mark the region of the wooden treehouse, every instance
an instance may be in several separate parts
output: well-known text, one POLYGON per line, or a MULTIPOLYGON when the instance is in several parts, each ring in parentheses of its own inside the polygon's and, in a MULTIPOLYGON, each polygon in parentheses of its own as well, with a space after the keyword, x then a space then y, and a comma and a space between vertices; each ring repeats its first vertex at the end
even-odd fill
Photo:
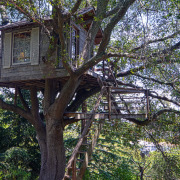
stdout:
MULTIPOLYGON (((83 76, 77 91, 99 89, 96 91, 100 91, 97 101, 91 112, 67 112, 64 114, 64 118, 71 118, 75 120, 82 120, 85 124, 82 133, 76 146, 67 164, 66 171, 64 179, 71 179, 75 180, 82 179, 92 155, 93 150, 96 145, 99 135, 104 123, 109 123, 122 118, 127 120, 140 119, 149 119, 149 105, 148 90, 142 89, 129 88, 119 87, 113 75, 112 70, 107 73, 107 69, 104 65, 97 73, 97 69, 87 71, 83 76)), ((55 51, 50 59, 47 58, 47 54, 50 43, 48 38, 43 29, 36 22, 30 22, 24 21, 5 25, 0 27, 1 36, 0 47, 0 87, 17 88, 28 89, 32 86, 36 86, 38 89, 43 91, 45 87, 45 79, 56 79, 59 83, 60 87, 64 85, 68 78, 68 73, 63 67, 58 49, 55 51), (52 63, 55 60, 59 61, 52 63)), ((77 24, 72 19, 69 23, 69 34, 67 51, 74 67, 78 67, 78 63, 75 58, 80 55, 82 51, 89 27, 95 12, 93 7, 83 9, 79 13, 79 17, 80 15, 84 22, 77 24)), ((102 32, 100 28, 95 39, 94 45, 100 44, 102 37, 102 32)), ((44 22, 47 26, 51 27, 51 19, 46 18, 44 22)))

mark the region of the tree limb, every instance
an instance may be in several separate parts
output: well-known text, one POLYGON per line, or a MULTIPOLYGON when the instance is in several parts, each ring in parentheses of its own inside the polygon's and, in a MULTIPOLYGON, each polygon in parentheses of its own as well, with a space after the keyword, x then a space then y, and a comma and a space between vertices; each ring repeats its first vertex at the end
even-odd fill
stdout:
MULTIPOLYGON (((153 53, 149 56, 148 57, 144 56, 139 55, 141 54, 131 53, 117 53, 119 54, 113 53, 106 53, 103 51, 98 53, 82 66, 77 70, 76 69, 76 74, 80 75, 87 71, 90 67, 92 67, 97 64, 104 59, 110 58, 113 57, 123 57, 136 59, 143 60, 149 60, 146 65, 147 66, 141 66, 134 68, 131 69, 125 72, 118 73, 117 76, 118 77, 122 77, 134 74, 134 73, 144 69, 148 67, 152 66, 152 64, 157 65, 157 64, 169 62, 169 53, 174 50, 178 49, 180 46, 180 42, 177 43, 169 48, 163 50, 157 53, 153 53), (159 58, 158 60, 154 61, 153 58, 159 58), (163 56, 166 55, 168 56, 163 56)), ((177 58, 177 62, 179 61, 177 58)))
POLYGON ((74 71, 71 66, 70 66, 68 62, 69 58, 67 54, 66 49, 67 45, 64 33, 65 32, 64 25, 65 21, 62 7, 59 7, 55 6, 54 9, 55 7, 54 17, 56 21, 54 21, 58 23, 57 24, 53 24, 58 28, 54 28, 57 32, 59 36, 61 44, 61 53, 62 51, 61 55, 62 61, 64 68, 68 71, 70 75, 72 75, 74 71), (57 17, 57 21, 56 19, 57 17))
POLYGON ((106 10, 108 3, 109 0, 98 0, 97 3, 97 9, 95 13, 96 13, 94 18, 91 24, 86 38, 82 52, 80 56, 80 57, 79 61, 81 62, 82 61, 86 63, 89 59, 91 56, 92 51, 94 46, 94 41, 97 34, 101 25, 104 15, 105 17, 106 10))
POLYGON ((109 42, 112 31, 117 23, 123 18, 128 9, 135 1, 136 0, 125 0, 118 12, 111 18, 109 23, 106 26, 104 30, 103 38, 99 47, 97 54, 101 52, 105 52, 106 49, 109 42))
POLYGON ((179 111, 172 109, 163 109, 161 110, 160 110, 153 114, 150 119, 146 119, 142 121, 143 120, 139 120, 134 118, 126 118, 126 120, 130 120, 129 121, 134 123, 140 126, 145 126, 149 124, 150 122, 155 121, 157 120, 158 116, 159 116, 166 112, 172 112, 178 114, 180 114, 180 111, 179 111))
POLYGON ((155 95, 153 95, 150 91, 148 95, 148 96, 161 100, 167 101, 172 103, 178 106, 180 106, 180 104, 176 101, 169 99, 166 97, 165 96, 163 97, 155 95))
POLYGON ((32 114, 31 113, 26 111, 19 107, 11 104, 5 103, 0 97, 0 108, 6 110, 11 111, 20 115, 31 122, 33 125, 34 123, 34 122, 32 118, 32 114))
POLYGON ((156 39, 152 40, 150 40, 140 46, 135 48, 131 50, 130 51, 130 52, 134 52, 145 47, 145 46, 150 44, 153 43, 164 41, 168 39, 173 38, 177 35, 180 34, 180 31, 178 31, 170 35, 163 38, 156 39))
POLYGON ((169 108, 165 109, 160 110, 154 114, 152 116, 152 120, 155 121, 158 117, 159 116, 166 112, 172 112, 176 114, 179 114, 180 116, 180 111, 179 111, 169 108))
POLYGON ((100 87, 96 87, 98 88, 94 88, 90 90, 82 89, 81 89, 78 91, 77 92, 75 99, 73 101, 70 106, 67 107, 66 111, 69 112, 75 112, 84 101, 91 96, 95 94, 101 90, 100 87))
POLYGON ((74 3, 74 7, 71 9, 71 13, 74 14, 78 9, 82 1, 83 0, 77 0, 75 4, 74 3))
POLYGON ((35 87, 31 87, 30 92, 31 102, 32 106, 31 110, 32 114, 36 120, 37 119, 39 118, 39 101, 37 95, 37 88, 35 87))
POLYGON ((64 127, 67 125, 80 121, 82 119, 69 118, 68 119, 64 118, 64 122, 63 123, 64 127))
POLYGON ((19 97, 23 106, 26 111, 30 111, 29 107, 26 102, 21 92, 21 89, 20 88, 16 89, 18 90, 19 97))
POLYGON ((174 83, 172 82, 163 82, 153 78, 143 76, 136 73, 137 74, 132 74, 135 76, 139 77, 143 79, 145 79, 158 83, 158 84, 171 86, 176 92, 180 93, 180 91, 176 90, 174 87, 174 83))
POLYGON ((107 12, 106 13, 105 17, 108 17, 118 12, 122 5, 123 4, 122 1, 119 0, 118 4, 116 5, 118 6, 116 6, 111 10, 107 12))
POLYGON ((43 24, 38 16, 38 14, 34 14, 34 18, 33 16, 27 9, 22 6, 23 5, 17 2, 18 1, 10 0, 6 0, 6 2, 8 2, 14 5, 16 9, 31 19, 35 22, 42 26, 47 34, 49 38, 51 36, 50 33, 50 32, 47 27, 43 24))

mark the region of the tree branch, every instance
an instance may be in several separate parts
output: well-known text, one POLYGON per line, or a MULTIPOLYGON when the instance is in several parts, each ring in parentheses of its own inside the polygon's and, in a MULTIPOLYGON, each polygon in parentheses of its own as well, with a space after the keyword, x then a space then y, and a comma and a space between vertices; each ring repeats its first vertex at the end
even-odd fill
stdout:
POLYGON ((74 7, 71 9, 71 13, 74 14, 78 9, 82 1, 83 0, 77 0, 75 4, 74 3, 74 7))
MULTIPOLYGON (((49 37, 51 36, 50 33, 50 32, 47 27, 43 24, 38 16, 39 15, 35 13, 34 16, 30 13, 28 12, 33 12, 29 10, 29 11, 25 8, 23 7, 21 3, 19 3, 16 1, 10 0, 6 0, 6 2, 8 2, 14 5, 17 10, 25 15, 31 19, 35 22, 42 26, 49 37)), ((33 11, 34 13, 34 10, 33 11)))
POLYGON ((99 86, 98 88, 94 88, 90 90, 82 89, 80 89, 77 93, 75 98, 71 104, 66 110, 68 112, 75 112, 84 101, 91 96, 95 94, 101 90, 99 86))
POLYGON ((163 97, 155 95, 153 95, 150 91, 148 95, 148 96, 161 100, 167 101, 172 103, 178 106, 180 106, 180 104, 176 101, 169 99, 166 97, 165 96, 163 97))
MULTIPOLYGON (((118 77, 122 77, 134 74, 135 73, 148 67, 151 67, 153 63, 153 65, 157 65, 157 64, 169 62, 169 53, 174 50, 179 48, 180 46, 180 42, 177 43, 169 48, 163 50, 157 53, 153 53, 153 54, 147 57, 145 56, 141 56, 140 54, 132 53, 117 53, 119 54, 113 53, 108 53, 108 54, 103 51, 98 53, 82 66, 75 72, 78 75, 80 75, 87 71, 90 67, 92 67, 97 64, 101 61, 108 58, 115 57, 123 57, 136 59, 143 60, 149 60, 146 66, 141 66, 134 68, 131 69, 125 72, 118 73, 117 76, 118 77), (156 57, 160 58, 160 59, 156 61, 152 60, 154 58, 158 58, 156 57), (160 56, 164 54, 168 56, 160 56)), ((179 61, 178 59, 177 62, 179 61)))
POLYGON ((39 119, 40 118, 39 113, 39 101, 37 95, 37 88, 35 87, 31 87, 30 91, 31 101, 32 106, 31 111, 34 118, 35 119, 39 119))
POLYGON ((32 114, 31 113, 26 111, 19 107, 14 105, 5 103, 0 97, 0 108, 6 110, 11 111, 20 115, 31 122, 33 125, 34 123, 34 122, 32 118, 32 114))
POLYGON ((151 121, 147 119, 143 120, 143 121, 135 119, 136 118, 127 118, 125 119, 136 124, 140 126, 144 126, 148 125, 151 121))
POLYGON ((166 112, 172 112, 176 114, 179 114, 180 116, 180 111, 175 110, 170 108, 166 108, 166 109, 159 110, 159 111, 152 115, 152 119, 153 121, 157 120, 158 116, 159 116, 166 112))
POLYGON ((105 17, 108 17, 118 12, 122 5, 123 4, 122 1, 118 0, 120 1, 118 2, 117 6, 116 6, 111 10, 106 13, 105 17))
POLYGON ((180 91, 176 90, 174 87, 174 83, 173 82, 169 83, 171 82, 163 82, 153 78, 143 76, 136 73, 137 74, 132 74, 135 76, 139 77, 143 79, 145 79, 158 83, 158 84, 171 86, 176 92, 180 93, 180 91))
POLYGON ((132 52, 133 52, 143 48, 147 45, 150 45, 148 44, 159 42, 164 41, 168 39, 173 38, 177 35, 180 34, 180 31, 178 31, 170 35, 163 38, 156 39, 147 41, 147 42, 138 47, 137 47, 133 49, 129 51, 132 52))
POLYGON ((39 109, 39 102, 37 92, 37 88, 35 87, 31 87, 30 91, 31 101, 32 106, 31 111, 32 112, 33 124, 37 132, 44 132, 45 130, 45 125, 43 121, 40 116, 39 109))
POLYGON ((106 10, 107 5, 109 0, 98 0, 97 3, 97 8, 95 16, 91 24, 86 38, 82 52, 80 56, 80 62, 82 61, 86 63, 89 59, 91 56, 92 51, 94 46, 94 41, 100 27, 104 16, 105 16, 106 10))
POLYGON ((80 121, 82 119, 69 118, 65 119, 67 118, 64 118, 64 124, 63 122, 64 127, 67 125, 80 121))
POLYGON ((155 113, 151 116, 151 119, 146 119, 142 121, 140 120, 138 120, 134 118, 126 118, 126 120, 130 120, 129 121, 134 123, 140 126, 145 126, 149 124, 150 122, 155 121, 157 120, 158 116, 159 116, 166 112, 170 112, 171 113, 172 112, 178 114, 180 114, 180 111, 179 111, 172 109, 164 109, 160 110, 155 113))
POLYGON ((97 54, 101 52, 105 52, 105 51, 110 40, 110 38, 112 31, 117 23, 123 18, 128 9, 135 1, 136 0, 125 0, 118 12, 111 18, 109 23, 107 25, 104 30, 103 38, 99 47, 97 54))
POLYGON ((60 94, 59 95, 56 99, 54 103, 50 106, 48 110, 48 114, 52 114, 53 118, 58 121, 62 119, 64 113, 69 103, 73 97, 74 93, 79 85, 81 81, 81 79, 75 76, 71 76, 62 89, 60 94))
POLYGON ((16 89, 18 90, 19 97, 23 106, 25 110, 30 112, 29 106, 27 104, 21 92, 21 89, 20 88, 16 89))
POLYGON ((71 66, 70 66, 68 62, 69 58, 67 54, 66 49, 67 45, 64 33, 65 31, 64 26, 65 20, 62 7, 56 7, 58 6, 53 7, 55 8, 55 13, 54 15, 55 21, 57 17, 57 23, 59 24, 53 24, 58 27, 54 28, 57 32, 59 36, 61 44, 61 53, 62 51, 61 55, 62 61, 64 68, 68 71, 70 75, 72 75, 74 71, 71 66))
POLYGON ((45 79, 45 90, 44 94, 43 107, 44 114, 45 116, 51 104, 53 104, 55 100, 57 93, 56 88, 57 90, 57 81, 52 79, 45 79))

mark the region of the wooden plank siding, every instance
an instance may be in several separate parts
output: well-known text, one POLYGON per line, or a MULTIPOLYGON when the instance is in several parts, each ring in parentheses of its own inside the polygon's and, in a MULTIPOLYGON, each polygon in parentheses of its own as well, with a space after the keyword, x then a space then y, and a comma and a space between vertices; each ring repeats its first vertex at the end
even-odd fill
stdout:
MULTIPOLYGON (((2 30, 2 52, 3 58, 1 59, 1 65, 2 63, 2 59, 6 58, 5 61, 8 57, 9 61, 9 66, 5 67, 1 66, 1 71, 0 82, 9 82, 13 81, 34 80, 48 78, 53 78, 69 76, 66 70, 62 68, 61 64, 63 63, 59 62, 59 66, 55 67, 55 63, 57 60, 57 52, 55 52, 51 58, 51 59, 48 60, 44 58, 47 57, 47 52, 49 45, 49 40, 47 36, 40 27, 38 33, 37 32, 37 25, 29 25, 26 27, 12 29, 2 30), (34 33, 30 33, 33 34, 31 35, 36 34, 36 36, 39 32, 39 37, 33 37, 34 41, 32 42, 36 43, 36 38, 38 42, 39 40, 39 51, 35 44, 30 45, 32 50, 33 48, 34 53, 35 53, 32 58, 30 63, 14 64, 12 64, 12 54, 13 42, 11 37, 11 47, 10 49, 6 47, 8 43, 4 43, 5 39, 5 36, 9 35, 10 33, 13 38, 13 33, 21 32, 29 30, 32 32, 32 29, 35 29, 34 33), (37 61, 32 60, 38 57, 39 55, 39 60, 37 61), (7 48, 9 52, 7 54, 7 48), (36 56, 35 55, 36 53, 38 55, 36 56)), ((82 52, 87 32, 79 25, 77 25, 73 22, 72 24, 76 26, 78 28, 79 32, 79 54, 82 52)))

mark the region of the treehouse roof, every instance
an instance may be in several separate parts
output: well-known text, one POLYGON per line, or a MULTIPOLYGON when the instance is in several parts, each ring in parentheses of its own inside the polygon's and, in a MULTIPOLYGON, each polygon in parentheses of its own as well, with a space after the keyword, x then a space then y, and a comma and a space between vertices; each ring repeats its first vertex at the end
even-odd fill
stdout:
MULTIPOLYGON (((84 8, 79 11, 78 10, 77 18, 75 19, 80 20, 81 18, 82 22, 79 24, 87 31, 88 31, 92 22, 93 18, 95 15, 95 9, 92 7, 87 7, 85 8, 84 8)), ((37 22, 29 21, 25 20, 27 21, 22 21, 10 23, 6 24, 7 25, 0 26, 0 31, 10 29, 25 27, 35 25, 37 25, 37 22)), ((102 30, 100 27, 99 29, 95 39, 95 45, 99 44, 101 42, 102 38, 102 30)), ((43 20, 45 23, 48 22, 52 21, 52 18, 48 17, 45 17, 43 20)))

